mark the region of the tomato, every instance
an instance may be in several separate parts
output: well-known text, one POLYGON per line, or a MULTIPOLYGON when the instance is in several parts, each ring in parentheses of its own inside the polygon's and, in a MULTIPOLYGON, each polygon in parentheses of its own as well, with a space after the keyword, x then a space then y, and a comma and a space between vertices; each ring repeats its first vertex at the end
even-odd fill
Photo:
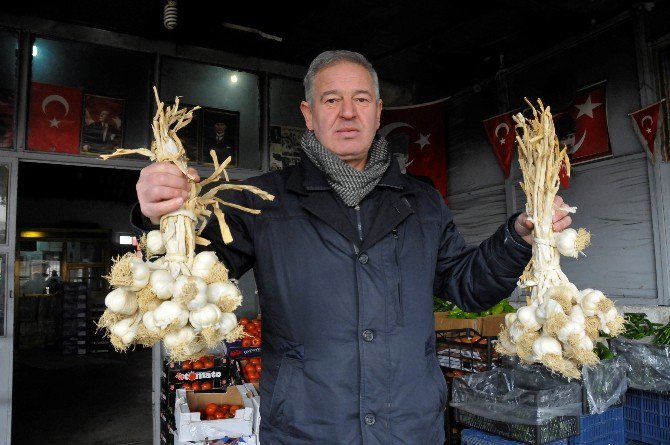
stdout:
POLYGON ((247 378, 247 380, 259 379, 259 372, 254 369, 246 373, 245 375, 247 378))
POLYGON ((191 384, 192 383, 185 382, 187 383, 183 383, 182 386, 183 389, 190 390, 192 389, 191 384))
POLYGON ((219 405, 219 410, 220 410, 225 413, 228 413, 230 409, 230 405, 226 404, 221 404, 223 405, 219 405))
POLYGON ((257 331, 257 329, 251 324, 249 324, 244 326, 244 332, 252 335, 256 333, 257 331))
POLYGON ((258 357, 253 357, 249 359, 249 362, 256 365, 257 364, 259 365, 261 363, 261 359, 258 357))
POLYGON ((248 318, 246 317, 241 317, 239 320, 239 324, 243 326, 247 325, 250 322, 248 318))
POLYGON ((215 363, 213 359, 204 357, 206 358, 202 358, 201 360, 205 369, 211 368, 215 366, 215 363))
POLYGON ((213 413, 218 409, 218 405, 214 403, 210 403, 206 405, 205 411, 207 415, 215 414, 213 413))
POLYGON ((203 369, 204 367, 203 362, 200 360, 196 360, 198 361, 193 362, 192 366, 194 370, 197 369, 203 369))
POLYGON ((251 345, 254 347, 257 347, 261 345, 261 339, 258 337, 253 337, 251 341, 251 345))
POLYGON ((250 337, 246 337, 242 339, 242 347, 250 347, 252 343, 252 341, 250 337))
POLYGON ((231 405, 229 411, 229 413, 233 416, 234 416, 236 412, 240 407, 241 406, 235 405, 231 405))
POLYGON ((260 326, 261 324, 261 320, 257 318, 254 319, 250 321, 256 326, 260 326))
POLYGON ((189 360, 185 361, 181 364, 182 371, 183 370, 191 370, 192 368, 192 362, 189 360))
POLYGON ((193 382, 191 385, 191 389, 195 391, 200 391, 201 389, 201 384, 198 382, 193 382))
POLYGON ((255 370, 255 365, 249 362, 245 365, 244 366, 244 371, 245 373, 250 371, 255 370))
POLYGON ((258 365, 254 365, 256 366, 256 370, 259 374, 260 376, 261 370, 261 366, 259 363, 258 365))
POLYGON ((213 387, 213 383, 210 381, 206 381, 201 384, 201 389, 204 390, 211 390, 213 387))
POLYGON ((215 418, 214 414, 210 415, 208 415, 206 416, 206 420, 216 420, 216 416, 215 418))
POLYGON ((214 414, 215 418, 218 419, 222 419, 226 418, 226 413, 220 410, 217 410, 214 414))

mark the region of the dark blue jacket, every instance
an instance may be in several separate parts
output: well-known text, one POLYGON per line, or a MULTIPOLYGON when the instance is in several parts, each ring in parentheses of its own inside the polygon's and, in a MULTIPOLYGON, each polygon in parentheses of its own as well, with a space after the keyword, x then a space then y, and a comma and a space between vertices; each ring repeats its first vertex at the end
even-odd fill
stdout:
POLYGON ((452 214, 436 190, 421 182, 401 174, 395 161, 374 190, 355 208, 346 207, 329 186, 322 172, 305 158, 301 164, 246 181, 276 196, 273 202, 262 201, 249 193, 232 192, 224 198, 263 211, 258 216, 227 209, 226 218, 235 241, 224 247, 215 217, 203 232, 236 278, 253 267, 260 300, 262 317, 261 440, 263 444, 442 444, 444 440, 443 416, 448 390, 436 360, 433 308, 433 295, 446 297, 465 310, 483 310, 510 294, 531 255, 531 248, 504 224, 477 248, 467 248, 452 219, 452 214))

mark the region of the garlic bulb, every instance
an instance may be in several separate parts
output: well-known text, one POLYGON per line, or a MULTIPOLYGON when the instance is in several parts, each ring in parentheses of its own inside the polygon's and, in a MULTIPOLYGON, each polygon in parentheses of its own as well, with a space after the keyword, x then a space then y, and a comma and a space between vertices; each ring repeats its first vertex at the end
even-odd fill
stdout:
POLYGON ((105 298, 105 306, 115 313, 125 315, 131 315, 135 313, 138 307, 136 294, 127 288, 120 287, 110 292, 105 298))
POLYGON ((218 327, 219 332, 223 335, 225 335, 232 331, 237 325, 237 319, 234 313, 223 313, 220 318, 219 322, 218 327))
POLYGON ((128 345, 132 343, 134 339, 138 329, 139 325, 134 317, 132 317, 121 320, 110 327, 110 332, 114 335, 118 336, 121 340, 124 345, 128 345))
POLYGON ((218 282, 207 285, 207 298, 208 302, 217 304, 225 302, 232 306, 231 311, 238 307, 242 301, 242 294, 236 285, 229 281, 224 282, 218 282))
POLYGON ((569 319, 583 327, 585 326, 585 316, 581 306, 577 305, 573 306, 571 311, 569 315, 569 319))
POLYGON ((510 338, 513 343, 517 343, 520 339, 525 333, 525 330, 523 326, 517 321, 512 324, 509 329, 509 334, 510 338))
POLYGON ((178 331, 166 334, 163 340, 164 343, 167 348, 171 349, 181 345, 187 344, 192 342, 196 339, 196 335, 195 331, 192 327, 188 326, 184 326, 178 331))
POLYGON ((218 263, 218 259, 215 253, 211 251, 204 251, 199 253, 195 256, 191 272, 193 276, 199 277, 204 279, 208 276, 213 266, 218 263))
POLYGON ((535 315, 538 323, 543 325, 552 315, 560 313, 564 313, 561 305, 556 301, 552 299, 547 299, 539 305, 535 311, 535 315))
POLYGON ((606 298, 602 292, 598 290, 586 289, 581 292, 582 297, 580 305, 581 305, 583 312, 585 316, 594 316, 599 312, 598 307, 599 304, 602 299, 606 298))
POLYGON ((516 313, 507 313, 505 316, 504 321, 505 327, 509 328, 512 324, 516 321, 517 317, 516 313))
POLYGON ((189 312, 180 304, 171 300, 166 300, 152 312, 155 314, 153 316, 156 327, 157 326, 161 329, 165 329, 170 325, 174 323, 179 327, 185 326, 188 322, 189 312))
POLYGON ((142 322, 144 325, 150 332, 155 333, 159 332, 161 330, 159 326, 157 325, 155 320, 153 311, 148 311, 143 314, 142 318, 142 322))
POLYGON ((199 277, 193 277, 179 276, 175 281, 173 294, 174 300, 185 304, 189 311, 201 308, 207 304, 207 285, 203 279, 199 277))
POLYGON ((562 231, 554 233, 554 239, 558 250, 562 255, 570 257, 577 258, 579 253, 579 252, 576 248, 575 244, 577 237, 577 231, 572 228, 567 228, 562 231))
POLYGON ((132 291, 138 291, 145 287, 148 283, 150 278, 151 271, 148 265, 143 261, 139 258, 134 258, 130 264, 132 275, 132 284, 133 285, 129 286, 132 291))
POLYGON ((222 314, 220 309, 215 304, 209 303, 199 309, 191 311, 189 318, 191 325, 198 331, 218 324, 222 314))
POLYGON ((166 249, 162 239, 162 233, 158 230, 151 230, 147 235, 146 242, 146 246, 149 252, 152 254, 160 255, 165 253, 166 249))
POLYGON ((562 348, 560 342, 554 338, 546 335, 542 335, 537 339, 533 342, 532 349, 533 356, 535 361, 541 361, 544 356, 549 354, 558 356, 562 356, 562 348))
POLYGON ((166 300, 172 297, 174 290, 174 281, 175 281, 169 271, 161 269, 152 271, 150 279, 150 287, 159 299, 166 300))
POLYGON ((584 326, 577 323, 569 320, 563 327, 558 330, 557 336, 560 341, 564 343, 568 342, 571 335, 576 334, 584 334, 584 326))
POLYGON ((538 322, 535 313, 536 308, 535 304, 530 306, 526 306, 518 309, 516 313, 517 315, 517 322, 521 324, 526 329, 531 331, 535 331, 540 330, 541 326, 538 322))

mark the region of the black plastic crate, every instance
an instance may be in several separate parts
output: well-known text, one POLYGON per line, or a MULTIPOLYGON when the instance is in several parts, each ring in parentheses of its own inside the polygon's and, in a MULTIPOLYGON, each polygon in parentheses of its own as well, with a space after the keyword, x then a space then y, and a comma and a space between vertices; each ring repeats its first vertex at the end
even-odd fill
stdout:
POLYGON ((471 328, 464 328, 462 329, 444 330, 436 331, 436 348, 438 360, 442 368, 467 372, 481 372, 490 370, 500 365, 500 356, 495 350, 495 344, 498 337, 483 337, 475 330, 471 328))
POLYGON ((458 409, 454 409, 454 417, 456 422, 466 426, 479 429, 496 435, 523 442, 536 445, 540 445, 580 434, 580 426, 579 417, 575 416, 560 416, 553 418, 544 424, 536 425, 531 425, 507 422, 489 419, 458 409))

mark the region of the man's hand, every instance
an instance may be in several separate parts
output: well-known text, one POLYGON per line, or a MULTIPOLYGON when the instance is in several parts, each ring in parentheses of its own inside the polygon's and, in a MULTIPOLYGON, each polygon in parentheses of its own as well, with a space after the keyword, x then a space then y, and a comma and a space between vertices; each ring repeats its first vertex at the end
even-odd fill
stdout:
MULTIPOLYGON (((172 162, 153 163, 141 170, 140 177, 136 185, 137 194, 142 214, 151 220, 153 224, 159 224, 160 218, 164 215, 180 208, 189 196, 190 185, 186 176, 172 162)), ((195 177, 195 181, 199 182, 200 178, 195 169, 190 168, 189 173, 195 177)))
MULTIPOLYGON (((565 204, 561 196, 556 195, 554 198, 553 208, 554 212, 552 219, 552 224, 554 232, 560 232, 570 226, 572 222, 572 220, 567 211, 561 209, 565 204)), ((519 215, 514 223, 514 227, 516 231, 528 244, 532 244, 532 230, 534 226, 534 223, 528 219, 528 215, 524 212, 519 215)))

